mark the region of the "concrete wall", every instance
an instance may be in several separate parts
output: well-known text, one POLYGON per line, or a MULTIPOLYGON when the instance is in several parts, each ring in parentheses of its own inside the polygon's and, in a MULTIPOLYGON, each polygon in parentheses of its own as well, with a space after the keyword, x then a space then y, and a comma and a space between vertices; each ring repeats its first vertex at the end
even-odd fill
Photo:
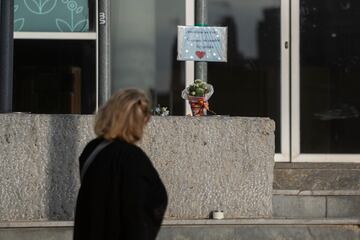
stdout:
MULTIPOLYGON (((205 117, 201 118, 185 117, 154 117, 147 128, 141 147, 147 152, 161 176, 168 190, 170 201, 166 219, 196 219, 207 218, 212 210, 219 209, 224 210, 226 218, 270 217, 272 212, 272 195, 274 143, 274 122, 268 119, 231 117, 205 117)), ((94 137, 92 132, 93 116, 73 115, 49 115, 15 114, 0 114, 0 221, 45 220, 72 220, 77 191, 79 186, 77 159, 87 141, 94 137)))

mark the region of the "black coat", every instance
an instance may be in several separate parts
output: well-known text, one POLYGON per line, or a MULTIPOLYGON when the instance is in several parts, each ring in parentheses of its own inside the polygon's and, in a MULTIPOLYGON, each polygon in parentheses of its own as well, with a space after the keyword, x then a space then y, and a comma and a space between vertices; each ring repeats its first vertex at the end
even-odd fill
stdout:
MULTIPOLYGON (((98 153, 96 157, 87 170, 80 188, 77 201, 75 217, 74 240, 154 240, 159 230, 167 204, 167 194, 164 186, 157 172, 146 154, 138 147, 121 140, 115 140, 98 153)), ((103 139, 95 139, 88 143, 80 157, 80 170, 86 159, 103 139)))

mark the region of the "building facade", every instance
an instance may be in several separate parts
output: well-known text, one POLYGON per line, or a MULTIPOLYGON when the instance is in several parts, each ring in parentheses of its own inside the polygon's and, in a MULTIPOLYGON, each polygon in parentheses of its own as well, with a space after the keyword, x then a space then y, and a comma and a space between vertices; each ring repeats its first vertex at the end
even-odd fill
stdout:
MULTIPOLYGON (((93 113, 109 96, 120 88, 137 87, 145 90, 155 105, 168 106, 172 115, 186 115, 189 110, 180 92, 195 79, 195 63, 177 61, 177 25, 195 25, 196 2, 207 2, 208 26, 228 26, 228 63, 208 63, 208 80, 216 90, 210 101, 210 108, 219 115, 251 117, 267 117, 275 120, 275 164, 266 168, 273 177, 267 177, 269 201, 272 205, 272 218, 226 219, 219 221, 204 219, 181 219, 166 221, 159 239, 320 239, 359 239, 360 210, 360 84, 358 80, 360 68, 360 2, 353 0, 146 0, 13 0, 14 45, 4 49, 3 38, 0 38, 0 62, 4 64, 3 57, 13 51, 13 78, 7 83, 2 75, 8 68, 0 63, 0 111, 4 100, 9 96, 13 103, 11 111, 35 114, 1 114, 2 132, 0 136, 2 151, 0 168, 3 204, 11 206, 2 208, 10 217, 0 223, 0 239, 53 239, 72 239, 72 212, 78 180, 74 171, 84 136, 91 137, 91 116, 78 116, 93 113), (10 214, 17 213, 23 219, 39 212, 40 205, 46 214, 23 223, 10 214), (30 205, 28 215, 18 210, 30 205), (13 90, 6 92, 2 86, 12 86, 13 90), (38 202, 37 194, 47 200, 38 202), (40 185, 30 179, 45 182, 40 185)), ((244 156, 237 157, 239 169, 228 167, 236 175, 246 174, 249 178, 237 181, 248 185, 258 199, 265 198, 255 185, 263 186, 256 175, 264 172, 250 159, 256 155, 264 156, 262 149, 267 145, 257 141, 272 137, 257 122, 258 118, 220 118, 192 118, 189 122, 221 122, 221 127, 216 127, 217 142, 205 141, 200 134, 190 135, 198 141, 199 153, 195 157, 206 162, 200 162, 203 180, 215 173, 211 180, 228 176, 221 167, 230 150, 235 155, 242 151, 244 156), (215 165, 207 164, 207 154, 213 154, 220 163, 215 165), (244 122, 233 132, 228 121, 244 122), (222 140, 230 134, 234 142, 222 140), (252 130, 262 137, 253 137, 252 130)), ((190 131, 185 118, 172 117, 167 120, 160 117, 154 119, 158 127, 153 129, 155 137, 159 127, 164 128, 163 122, 172 122, 167 128, 190 131)), ((166 154, 170 151, 172 156, 158 160, 172 160, 174 153, 184 156, 183 151, 160 137, 156 139, 166 154), (170 144, 175 149, 172 153, 165 145, 170 144)), ((216 186, 231 195, 241 195, 240 200, 249 199, 243 191, 231 190, 226 184, 234 184, 237 180, 227 180, 216 186)), ((195 174, 186 173, 178 179, 187 181, 189 176, 199 188, 195 174)), ((181 181, 168 181, 181 189, 175 192, 186 196, 181 181)), ((4 33, 3 28, 7 15, 0 14, 0 36, 4 33)), ((204 187, 204 199, 214 199, 208 188, 204 187)), ((165 173, 175 177, 180 173, 176 167, 165 173)), ((5 6, 10 0, 0 0, 0 7, 5 6)), ((158 147, 151 154, 159 156, 158 147)), ((186 190, 193 194, 192 186, 186 190)), ((162 135, 169 133, 162 128, 162 135)), ((186 143, 196 142, 190 139, 186 143)))
MULTIPOLYGON (((269 117, 276 121, 276 162, 360 162, 360 102, 359 65, 360 47, 358 39, 360 35, 359 20, 360 5, 356 1, 278 0, 243 1, 229 0, 207 0, 209 25, 228 26, 228 63, 208 63, 208 81, 215 86, 215 93, 210 101, 211 109, 218 114, 234 116, 269 117)), ((154 103, 169 107, 173 115, 186 115, 186 106, 180 95, 181 90, 194 79, 194 63, 176 61, 177 25, 194 25, 195 0, 143 0, 139 1, 123 0, 98 1, 94 0, 63 0, 39 1, 14 0, 14 67, 13 112, 90 114, 102 103, 103 95, 125 87, 138 87, 146 90, 154 103)))

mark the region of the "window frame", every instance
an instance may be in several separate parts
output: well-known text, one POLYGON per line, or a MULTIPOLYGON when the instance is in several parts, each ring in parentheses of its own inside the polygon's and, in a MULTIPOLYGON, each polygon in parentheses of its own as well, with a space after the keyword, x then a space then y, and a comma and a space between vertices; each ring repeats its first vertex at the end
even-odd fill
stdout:
POLYGON ((281 27, 281 37, 280 41, 281 57, 281 81, 280 114, 281 124, 280 122, 281 134, 281 153, 275 154, 275 162, 290 162, 290 156, 291 152, 290 145, 291 138, 290 123, 290 46, 289 48, 290 40, 290 0, 281 0, 280 6, 281 10, 281 17, 280 21, 281 27))
POLYGON ((95 32, 14 32, 14 39, 24 39, 49 40, 97 40, 97 33, 95 32))
MULTIPOLYGON (((185 7, 186 11, 185 16, 185 24, 188 26, 194 26, 195 24, 195 0, 186 0, 185 3, 185 7)), ((195 63, 192 61, 186 61, 185 66, 185 87, 187 87, 191 84, 193 83, 195 75, 195 63)), ((185 113, 186 115, 190 115, 192 114, 191 109, 189 104, 185 101, 185 113)))

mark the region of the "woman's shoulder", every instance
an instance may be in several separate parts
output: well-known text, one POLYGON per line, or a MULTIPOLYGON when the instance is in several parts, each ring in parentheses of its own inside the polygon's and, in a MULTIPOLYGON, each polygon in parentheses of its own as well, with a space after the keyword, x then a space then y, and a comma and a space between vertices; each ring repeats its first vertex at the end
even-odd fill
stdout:
MULTIPOLYGON (((127 154, 136 155, 139 157, 147 157, 145 153, 141 148, 136 145, 127 142, 122 140, 117 139, 115 140, 111 140, 109 144, 110 148, 106 148, 110 151, 116 151, 121 150, 127 153, 127 154)), ((85 146, 83 152, 84 155, 87 155, 87 153, 92 152, 101 142, 106 141, 108 141, 100 137, 90 140, 85 146)))
MULTIPOLYGON (((135 167, 148 166, 152 167, 152 163, 146 153, 138 146, 134 144, 129 143, 123 140, 118 139, 110 141, 109 147, 106 147, 106 155, 111 155, 114 159, 121 158, 125 165, 129 167, 133 166, 135 167)), ((88 142, 85 147, 80 157, 80 164, 89 156, 100 143, 105 140, 102 138, 95 138, 88 142)))
POLYGON ((147 156, 145 152, 138 146, 134 144, 129 143, 125 143, 127 148, 128 152, 133 154, 137 156, 138 157, 147 158, 147 156))
POLYGON ((96 147, 101 141, 102 143, 102 139, 100 138, 95 138, 91 140, 85 145, 85 146, 80 156, 80 162, 82 159, 86 159, 96 147))
POLYGON ((149 168, 153 168, 152 162, 151 161, 146 153, 138 146, 134 144, 128 143, 124 141, 120 140, 121 141, 116 144, 121 144, 123 149, 124 153, 126 153, 126 157, 129 160, 125 161, 128 166, 130 167, 132 166, 138 169, 142 167, 146 168, 151 167, 149 168))

